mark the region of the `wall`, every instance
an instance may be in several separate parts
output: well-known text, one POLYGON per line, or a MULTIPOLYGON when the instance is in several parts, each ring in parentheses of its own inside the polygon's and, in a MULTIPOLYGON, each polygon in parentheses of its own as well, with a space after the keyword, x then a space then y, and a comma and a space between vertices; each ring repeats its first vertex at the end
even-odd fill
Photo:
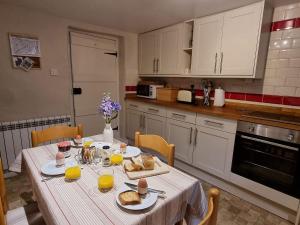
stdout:
POLYGON ((129 33, 62 18, 30 9, 3 4, 0 4, 0 47, 1 45, 0 57, 0 121, 8 121, 25 119, 51 115, 70 114, 72 110, 71 81, 71 73, 68 35, 69 27, 106 34, 110 34, 119 37, 121 41, 121 56, 120 63, 122 71, 120 72, 123 82, 127 85, 137 84, 137 35, 133 33, 129 33), (28 72, 12 68, 9 43, 8 38, 8 32, 33 35, 39 37, 41 45, 41 61, 42 69, 28 72), (58 71, 58 76, 50 76, 50 68, 56 68, 58 71))
MULTIPOLYGON (((274 23, 277 28, 282 30, 272 32, 270 42, 265 75, 263 79, 256 80, 248 79, 212 79, 216 86, 222 86, 228 94, 225 96, 228 98, 238 100, 244 100, 258 102, 299 106, 300 106, 300 3, 279 7, 274 10, 273 22, 286 20, 285 21, 274 23), (294 22, 293 26, 299 28, 287 29, 289 24, 294 22), (299 18, 296 20, 290 20, 290 19, 299 18)), ((164 78, 163 80, 172 86, 184 88, 190 87, 190 84, 195 84, 196 88, 201 89, 201 79, 189 78, 164 78)))

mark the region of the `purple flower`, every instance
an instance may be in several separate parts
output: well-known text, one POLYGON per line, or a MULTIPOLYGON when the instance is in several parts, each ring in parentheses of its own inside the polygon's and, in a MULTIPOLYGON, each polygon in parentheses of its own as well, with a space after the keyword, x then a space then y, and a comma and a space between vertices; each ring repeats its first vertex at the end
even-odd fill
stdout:
POLYGON ((112 101, 110 95, 104 93, 104 95, 101 101, 100 105, 98 109, 99 112, 102 113, 106 123, 111 123, 112 120, 118 117, 118 113, 121 109, 121 105, 117 102, 112 101))

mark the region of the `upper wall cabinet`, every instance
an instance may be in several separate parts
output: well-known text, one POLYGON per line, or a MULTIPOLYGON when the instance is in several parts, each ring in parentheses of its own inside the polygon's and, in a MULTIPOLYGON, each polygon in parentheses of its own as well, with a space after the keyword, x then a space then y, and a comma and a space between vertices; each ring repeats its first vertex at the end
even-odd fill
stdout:
POLYGON ((182 24, 172 26, 143 34, 139 35, 139 74, 144 75, 172 75, 179 74, 183 73, 183 68, 181 60, 182 48, 182 24))
POLYGON ((267 7, 263 1, 217 15, 201 18, 195 20, 195 29, 193 38, 194 42, 192 61, 192 76, 214 77, 253 78, 259 78, 263 77, 266 60, 272 15, 272 9, 267 7))

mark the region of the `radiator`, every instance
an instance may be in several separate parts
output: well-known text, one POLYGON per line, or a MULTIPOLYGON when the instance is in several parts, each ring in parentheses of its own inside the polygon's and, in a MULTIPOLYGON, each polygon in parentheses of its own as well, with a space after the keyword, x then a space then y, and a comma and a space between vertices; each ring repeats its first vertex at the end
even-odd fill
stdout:
POLYGON ((71 115, 61 115, 63 116, 58 116, 43 118, 37 118, 33 119, 16 121, 4 122, 0 122, 0 153, 3 165, 3 169, 6 170, 15 162, 17 156, 20 155, 22 149, 24 149, 32 147, 31 140, 31 131, 36 130, 42 130, 51 126, 58 125, 71 125, 71 115))

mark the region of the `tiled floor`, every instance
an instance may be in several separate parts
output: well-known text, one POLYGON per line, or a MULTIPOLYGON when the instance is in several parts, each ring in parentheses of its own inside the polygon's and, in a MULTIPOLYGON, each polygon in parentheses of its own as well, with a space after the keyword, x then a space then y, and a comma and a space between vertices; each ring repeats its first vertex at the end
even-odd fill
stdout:
MULTIPOLYGON (((221 195, 220 199, 218 217, 218 225, 292 225, 289 222, 264 210, 228 193, 229 192, 221 191, 221 195)), ((6 179, 6 185, 8 194, 9 206, 11 209, 25 205, 33 201, 32 196, 31 186, 29 181, 26 175, 22 174, 17 176, 6 179)), ((209 184, 203 183, 203 188, 207 191, 210 186, 209 184)))

